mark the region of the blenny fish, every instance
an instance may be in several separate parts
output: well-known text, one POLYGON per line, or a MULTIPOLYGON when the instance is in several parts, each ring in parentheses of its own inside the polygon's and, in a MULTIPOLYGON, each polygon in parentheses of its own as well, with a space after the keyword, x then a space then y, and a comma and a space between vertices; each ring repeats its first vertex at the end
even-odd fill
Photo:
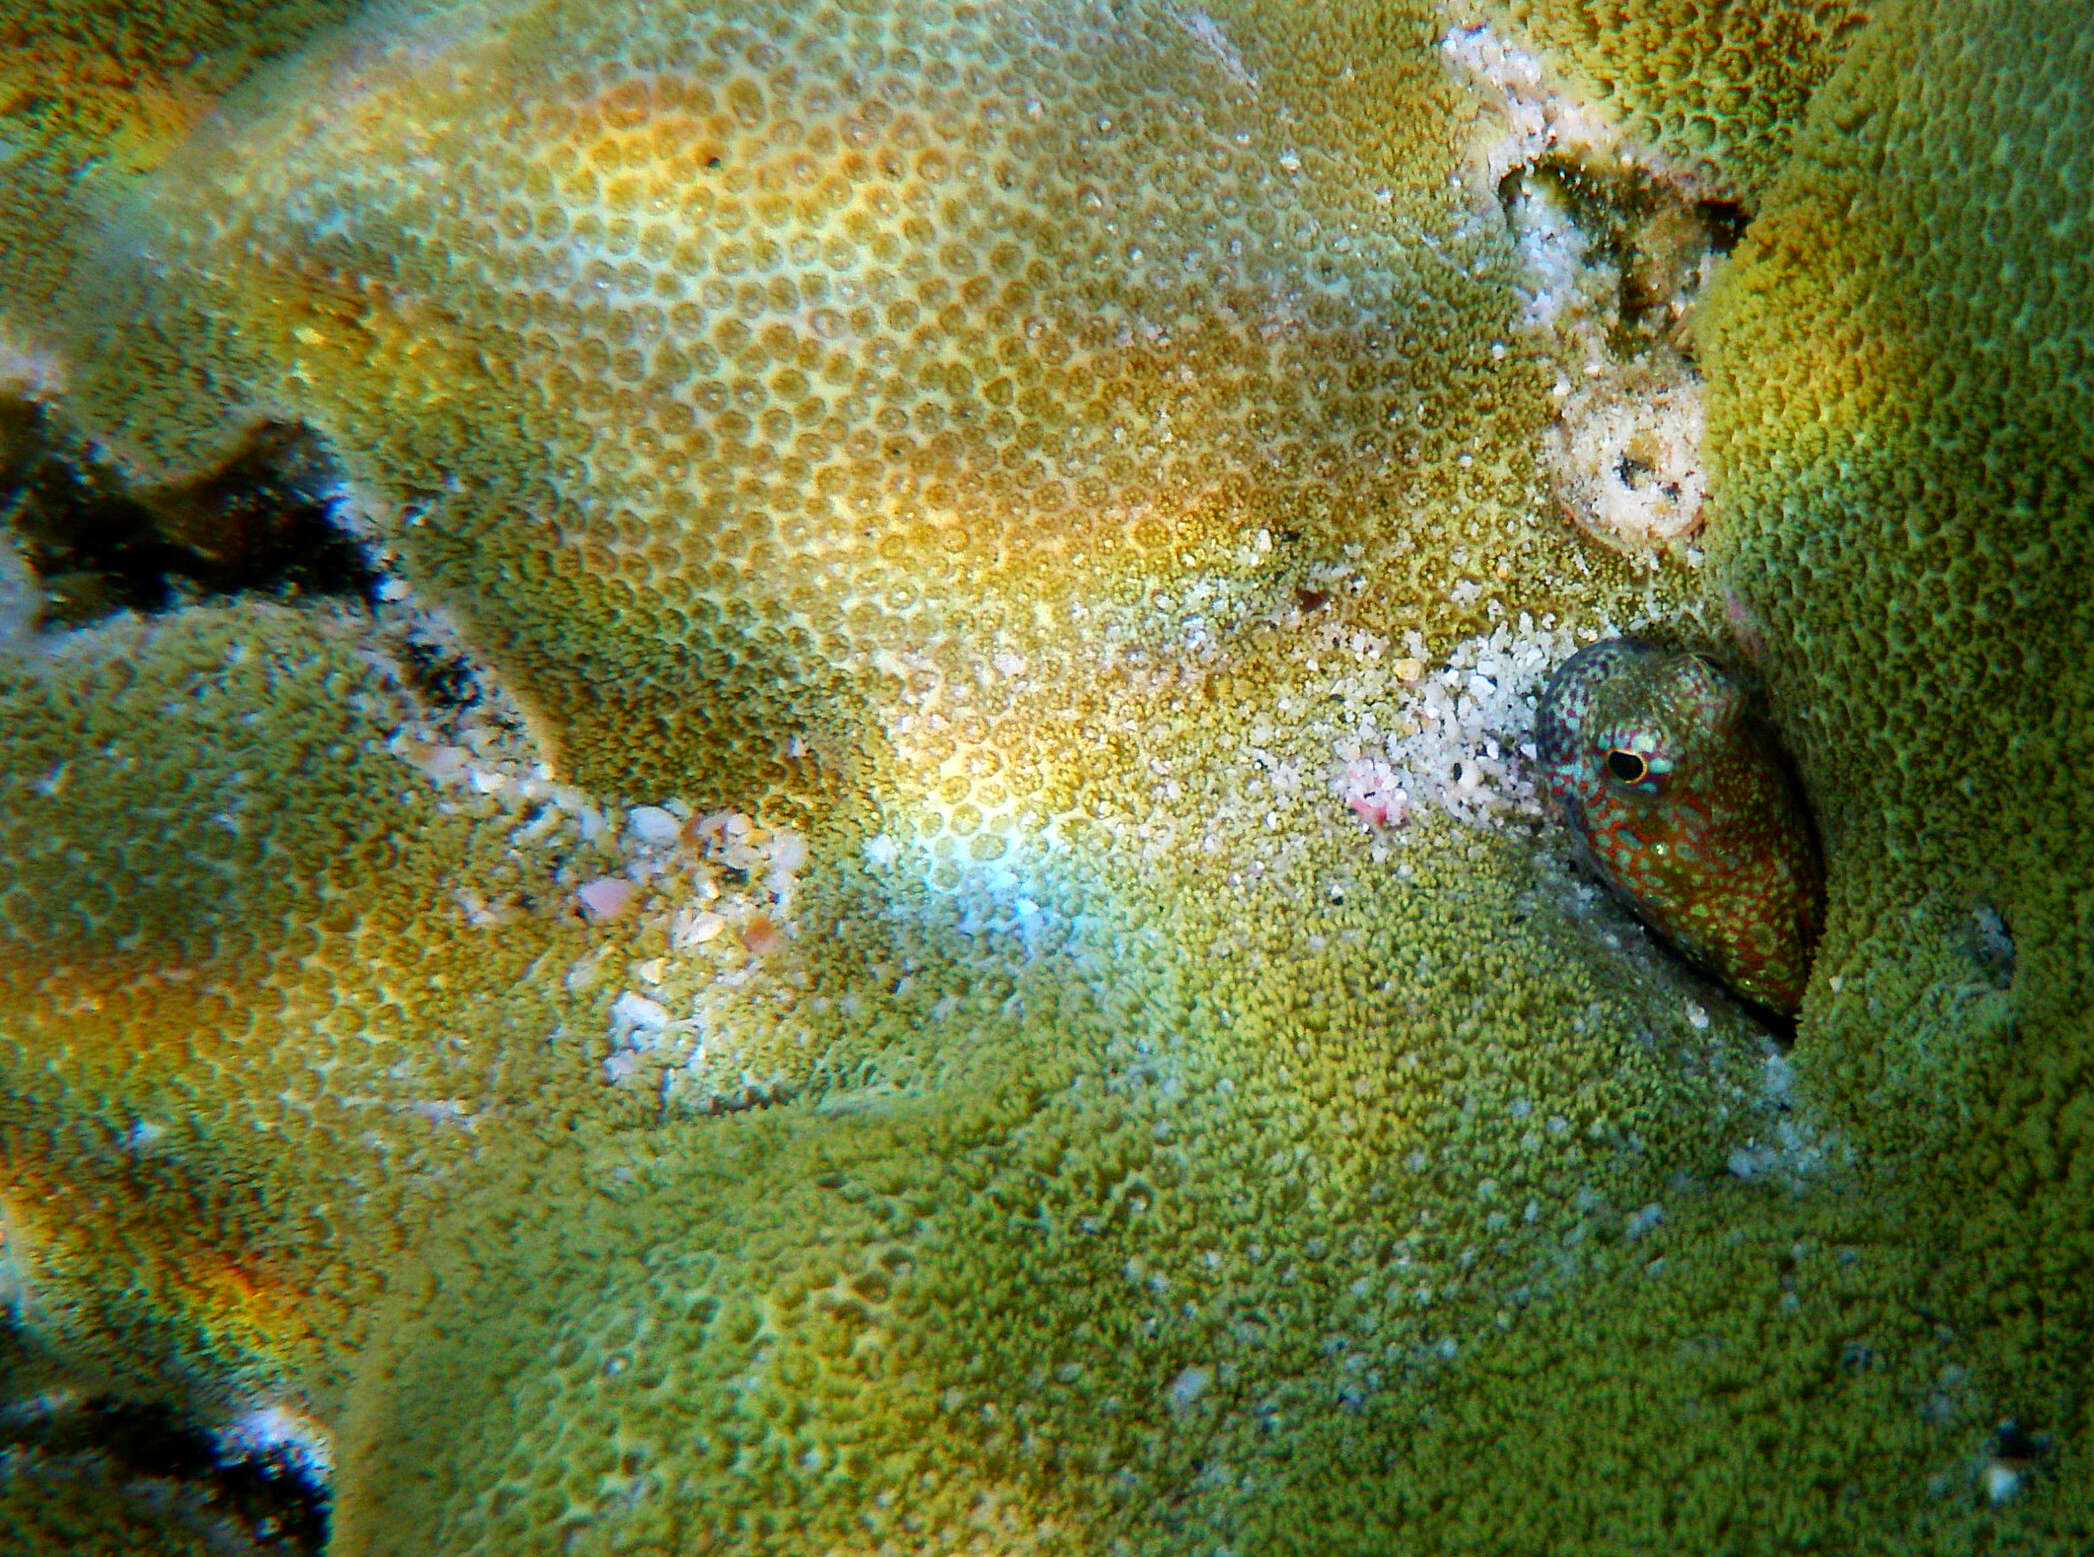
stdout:
POLYGON ((1772 732, 1755 713, 1743 686, 1708 657, 1623 638, 1588 645, 1556 669, 1542 695, 1537 722, 1537 753, 1549 788, 1584 861, 1657 935, 1739 994, 1785 1016, 1799 1007, 1823 918, 1823 871, 1816 837, 1801 790, 1772 732))

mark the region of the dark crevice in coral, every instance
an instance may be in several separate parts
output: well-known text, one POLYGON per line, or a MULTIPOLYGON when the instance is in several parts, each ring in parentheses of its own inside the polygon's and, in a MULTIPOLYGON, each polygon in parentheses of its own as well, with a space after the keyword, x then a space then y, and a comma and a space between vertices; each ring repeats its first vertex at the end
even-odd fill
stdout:
MULTIPOLYGON (((79 1459, 98 1462, 120 1482, 177 1484, 202 1498, 218 1515, 240 1527, 257 1546, 293 1557, 319 1557, 327 1545, 330 1495, 282 1450, 228 1459, 211 1435, 160 1404, 103 1399, 56 1407, 21 1403, 0 1412, 0 1455, 30 1450, 49 1460, 79 1459)), ((143 1485, 140 1496, 151 1502, 156 1495, 143 1485)))
POLYGON ((2024 1472, 2038 1468, 2047 1460, 2051 1446, 2051 1435, 2043 1432, 2031 1432, 2012 1419, 2001 1420, 1996 1430, 1992 1452, 1996 1460, 2004 1465, 2024 1472))
MULTIPOLYGON (((1510 170, 1499 183, 1496 196, 1510 226, 1519 229, 1518 202, 1531 191, 1546 189, 1560 199, 1572 222, 1591 244, 1591 261, 1615 266, 1621 278, 1616 305, 1620 323, 1608 345, 1618 356, 1631 357, 1670 335, 1678 313, 1697 294, 1701 257, 1729 255, 1741 240, 1752 213, 1736 200, 1691 199, 1679 185, 1637 165, 1595 166, 1571 152, 1561 150, 1510 170)), ((1686 341, 1671 342, 1685 353, 1686 341)))
POLYGON ((1718 255, 1727 255, 1735 250, 1752 218, 1752 212, 1740 202, 1729 200, 1702 200, 1695 202, 1693 209, 1707 238, 1710 251, 1718 255))
POLYGON ((286 600, 315 597, 374 600, 377 576, 361 545, 335 521, 335 474, 314 436, 299 427, 269 426, 258 429, 235 457, 201 480, 152 491, 127 490, 89 451, 68 445, 35 409, 17 407, 7 421, 0 453, 0 515, 42 592, 40 627, 78 627, 122 611, 157 614, 199 599, 251 594, 286 600))
POLYGON ((404 644, 395 666, 400 677, 421 704, 434 714, 455 713, 477 708, 485 699, 480 670, 458 650, 445 645, 410 637, 404 644))

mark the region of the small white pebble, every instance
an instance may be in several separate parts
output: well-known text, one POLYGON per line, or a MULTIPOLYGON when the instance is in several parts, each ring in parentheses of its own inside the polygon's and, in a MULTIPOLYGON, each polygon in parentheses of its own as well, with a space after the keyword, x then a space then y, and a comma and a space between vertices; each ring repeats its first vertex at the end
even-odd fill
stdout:
POLYGON ((658 1002, 631 991, 625 991, 614 1003, 612 1013, 614 1023, 635 1031, 658 1031, 669 1024, 669 1012, 658 1002))
POLYGON ((780 831, 772 839, 770 864, 773 884, 781 877, 790 877, 804 865, 808 857, 808 848, 805 838, 795 832, 780 831))
POLYGON ((632 809, 627 815, 627 828, 640 842, 658 846, 673 843, 679 834, 681 823, 673 813, 660 806, 640 806, 632 809))
POLYGON ((578 888, 575 895, 584 912, 594 922, 605 922, 619 918, 630 911, 637 899, 639 889, 633 882, 623 877, 603 877, 591 881, 578 888))
POLYGON ((285 1406, 272 1403, 245 1411, 228 1424, 211 1432, 222 1463, 273 1456, 302 1470, 323 1477, 331 1470, 334 1462, 332 1438, 319 1424, 285 1406))

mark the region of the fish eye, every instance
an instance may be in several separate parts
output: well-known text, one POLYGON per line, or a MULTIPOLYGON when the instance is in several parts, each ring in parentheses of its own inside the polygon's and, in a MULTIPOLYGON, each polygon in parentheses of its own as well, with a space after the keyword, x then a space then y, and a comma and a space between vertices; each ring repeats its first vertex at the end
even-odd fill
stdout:
POLYGON ((1607 753, 1604 760, 1609 773, 1620 782, 1632 785, 1640 782, 1649 774, 1648 762, 1639 753, 1623 748, 1616 748, 1607 753))

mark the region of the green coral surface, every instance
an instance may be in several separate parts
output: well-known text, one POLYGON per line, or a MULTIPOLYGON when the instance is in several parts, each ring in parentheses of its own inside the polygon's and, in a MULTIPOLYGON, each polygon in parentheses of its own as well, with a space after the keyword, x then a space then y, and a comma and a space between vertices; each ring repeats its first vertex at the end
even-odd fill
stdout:
MULTIPOLYGON (((321 438, 375 573, 367 601, 190 600, 155 618, 0 636, 0 1264, 14 1400, 126 1400, 229 1431, 261 1414, 332 1457, 330 1554, 2083 1552, 2094 1535, 2086 1437, 2094 880, 2094 497, 2094 18, 2067 0, 1912 0, 1856 26, 1832 9, 1771 115, 1692 139, 1761 30, 1723 6, 1693 12, 1721 82, 1628 71, 1634 114, 1736 170, 1760 205, 1691 321, 1715 496, 1699 545, 1632 565, 1549 510, 1537 451, 1601 329, 1534 321, 1535 259, 1465 169, 1500 119, 1446 71, 1440 41, 1478 19, 1415 3, 1092 7, 446 3, 379 9, 235 90, 220 118, 58 232, 0 231, 12 274, 93 252, 37 333, 58 355, 18 396, 148 498, 292 421, 321 438), (1542 677, 1576 645, 1629 628, 1716 651, 1751 668, 1819 812, 1830 919, 1794 1033, 1776 1034, 1657 947, 1567 864, 1521 751, 1542 677)), ((0 1540, 14 1549, 236 1551, 261 1538, 210 1495, 23 1443, 0 1453, 0 1540)), ((1508 35, 1575 85, 1583 47, 1532 6, 1508 35)), ((1623 39, 1679 7, 1618 7, 1623 39)))

